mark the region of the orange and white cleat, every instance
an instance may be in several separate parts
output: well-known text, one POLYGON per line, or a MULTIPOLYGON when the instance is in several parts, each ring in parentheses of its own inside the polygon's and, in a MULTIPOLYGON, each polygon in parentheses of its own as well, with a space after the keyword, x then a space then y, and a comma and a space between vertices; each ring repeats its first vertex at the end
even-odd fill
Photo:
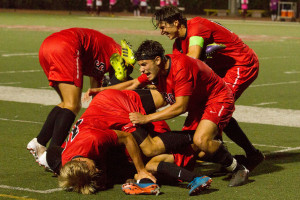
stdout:
POLYGON ((153 183, 134 183, 130 182, 122 185, 122 190, 125 194, 130 195, 159 195, 160 191, 160 187, 157 184, 153 183))

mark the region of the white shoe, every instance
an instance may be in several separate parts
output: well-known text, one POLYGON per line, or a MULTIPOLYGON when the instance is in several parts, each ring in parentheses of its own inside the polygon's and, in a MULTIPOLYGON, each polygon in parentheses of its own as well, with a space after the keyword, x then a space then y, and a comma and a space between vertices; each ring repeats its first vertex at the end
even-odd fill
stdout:
POLYGON ((46 157, 47 151, 45 151, 40 157, 39 155, 38 161, 39 165, 44 167, 46 169, 52 171, 47 162, 46 157))
POLYGON ((37 138, 35 138, 31 140, 27 145, 27 150, 31 151, 30 152, 34 157, 37 163, 39 158, 46 150, 46 147, 42 145, 37 142, 37 138))

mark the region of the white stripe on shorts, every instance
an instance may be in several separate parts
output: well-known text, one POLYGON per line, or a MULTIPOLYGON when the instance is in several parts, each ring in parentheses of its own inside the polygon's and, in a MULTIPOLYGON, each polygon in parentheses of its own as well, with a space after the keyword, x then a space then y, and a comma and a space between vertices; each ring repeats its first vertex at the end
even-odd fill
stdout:
POLYGON ((240 77, 240 71, 239 73, 240 68, 237 68, 237 76, 234 83, 232 87, 236 87, 235 86, 237 82, 240 77))
POLYGON ((79 58, 80 53, 78 49, 77 52, 77 56, 76 60, 77 72, 77 79, 79 79, 79 60, 80 56, 79 58))
POLYGON ((221 116, 221 114, 224 108, 224 106, 222 106, 218 114, 218 116, 221 116))

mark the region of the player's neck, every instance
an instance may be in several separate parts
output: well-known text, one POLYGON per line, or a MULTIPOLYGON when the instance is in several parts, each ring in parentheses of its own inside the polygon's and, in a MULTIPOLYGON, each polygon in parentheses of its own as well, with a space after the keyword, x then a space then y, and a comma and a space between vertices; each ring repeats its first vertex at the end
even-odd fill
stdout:
POLYGON ((179 36, 180 38, 184 38, 186 35, 187 28, 183 25, 181 25, 178 30, 179 36))

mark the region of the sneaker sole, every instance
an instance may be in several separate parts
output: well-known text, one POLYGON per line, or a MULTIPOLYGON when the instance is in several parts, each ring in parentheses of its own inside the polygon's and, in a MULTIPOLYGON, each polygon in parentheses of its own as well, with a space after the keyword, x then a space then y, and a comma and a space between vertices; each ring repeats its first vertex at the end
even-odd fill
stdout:
POLYGON ((135 184, 130 183, 126 183, 122 185, 122 189, 125 194, 130 195, 154 195, 152 194, 158 195, 160 193, 159 188, 158 186, 152 187, 154 186, 149 186, 145 188, 142 188, 135 184), (133 187, 135 188, 132 188, 133 187))
POLYGON ((194 190, 189 194, 191 196, 199 194, 200 192, 207 189, 211 186, 212 180, 213 179, 209 179, 207 182, 201 185, 194 190))

